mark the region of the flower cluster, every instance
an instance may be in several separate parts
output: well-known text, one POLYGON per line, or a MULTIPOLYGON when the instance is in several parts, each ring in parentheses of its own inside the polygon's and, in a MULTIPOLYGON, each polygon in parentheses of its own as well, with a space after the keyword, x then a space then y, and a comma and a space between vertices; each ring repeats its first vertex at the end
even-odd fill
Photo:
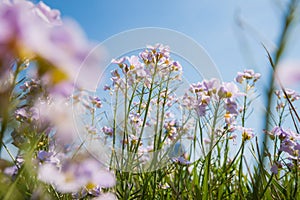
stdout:
POLYGON ((238 72, 237 77, 236 75, 235 81, 239 83, 243 83, 245 80, 248 81, 253 80, 251 81, 256 82, 259 78, 260 80, 261 74, 259 73, 255 73, 254 70, 250 69, 247 69, 242 72, 238 72))
POLYGON ((274 92, 277 97, 276 111, 277 110, 279 112, 284 112, 285 110, 286 105, 288 105, 288 99, 291 103, 292 102, 296 101, 300 99, 300 95, 294 90, 287 88, 283 91, 281 90, 277 90, 274 92))
MULTIPOLYGON (((224 116, 225 125, 225 129, 220 133, 224 133, 223 134, 227 132, 232 133, 235 131, 240 131, 242 134, 242 141, 250 140, 254 135, 253 129, 244 127, 245 123, 239 124, 236 118, 240 117, 243 118, 246 114, 242 114, 246 108, 244 108, 240 105, 241 101, 245 102, 241 105, 249 105, 250 100, 246 101, 250 96, 248 94, 254 86, 255 82, 260 78, 260 74, 248 69, 243 72, 239 72, 235 80, 238 84, 231 82, 220 82, 218 79, 204 80, 201 82, 191 84, 188 92, 186 92, 181 100, 181 105, 192 113, 194 113, 194 116, 199 120, 209 118, 213 118, 220 114, 224 116), (239 86, 240 82, 246 85, 246 89, 243 91, 240 90, 239 86)), ((236 139, 236 135, 232 135, 228 138, 236 139)), ((212 142, 210 138, 214 138, 209 135, 206 139, 212 142)))
MULTIPOLYGON (((112 62, 113 64, 117 64, 125 77, 123 79, 121 76, 117 69, 116 69, 111 72, 113 85, 118 88, 122 88, 135 85, 141 82, 148 88, 152 87, 151 86, 152 78, 158 75, 158 77, 165 79, 167 76, 169 80, 170 79, 180 79, 182 70, 182 67, 179 62, 173 61, 170 57, 170 48, 161 44, 158 44, 154 46, 149 46, 137 56, 133 55, 129 57, 128 56, 117 59, 113 59, 112 62)), ((106 89, 111 87, 107 86, 106 85, 106 89)), ((157 82, 161 80, 158 79, 157 82)))
POLYGON ((110 172, 106 170, 101 166, 100 162, 92 158, 90 158, 86 155, 77 155, 76 158, 62 158, 64 159, 59 158, 52 153, 41 151, 43 152, 39 152, 38 157, 42 162, 39 168, 39 179, 47 183, 54 185, 57 190, 63 193, 68 193, 72 192, 78 194, 80 191, 81 198, 85 195, 99 196, 102 192, 101 193, 101 188, 106 188, 111 187, 115 185, 115 180, 114 176, 110 172))
MULTIPOLYGON (((278 137, 280 141, 280 146, 279 151, 280 155, 283 152, 287 154, 287 159, 291 161, 290 162, 284 161, 285 164, 290 168, 292 168, 300 159, 300 153, 299 155, 300 147, 300 142, 299 144, 300 139, 300 135, 296 133, 291 130, 286 130, 281 127, 276 126, 273 129, 270 133, 271 137, 273 138, 278 137)), ((280 161, 276 161, 272 166, 271 171, 276 174, 278 173, 278 168, 282 168, 283 166, 282 162, 280 161)))
POLYGON ((185 94, 182 100, 183 106, 189 109, 195 110, 198 116, 202 117, 206 115, 206 111, 208 110, 211 103, 216 102, 223 102, 225 110, 226 110, 226 114, 238 114, 238 105, 236 101, 237 97, 244 96, 245 94, 241 92, 236 85, 232 82, 227 82, 219 83, 219 81, 215 79, 208 80, 210 81, 205 80, 191 85, 189 90, 191 94, 185 93, 185 94))

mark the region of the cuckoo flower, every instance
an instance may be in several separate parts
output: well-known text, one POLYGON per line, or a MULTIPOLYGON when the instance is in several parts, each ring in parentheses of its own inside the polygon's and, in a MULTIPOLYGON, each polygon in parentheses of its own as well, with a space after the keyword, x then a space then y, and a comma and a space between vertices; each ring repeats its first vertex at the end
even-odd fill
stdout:
POLYGON ((79 191, 83 187, 91 188, 100 187, 111 187, 115 185, 115 180, 114 175, 102 168, 101 164, 97 161, 91 158, 84 156, 86 157, 77 156, 76 158, 63 160, 60 167, 54 165, 49 163, 42 164, 39 168, 38 176, 40 180, 50 184, 53 184, 57 190, 63 193, 75 192, 79 191))
POLYGON ((244 96, 245 94, 240 92, 237 86, 232 82, 223 82, 218 91, 218 94, 219 98, 222 98, 234 100, 238 97, 240 96, 244 96))
POLYGON ((236 75, 235 81, 239 83, 243 83, 245 79, 246 80, 253 80, 253 82, 256 82, 261 76, 261 74, 253 72, 255 71, 251 69, 247 69, 242 72, 238 72, 237 77, 236 75))
POLYGON ((273 129, 270 133, 271 136, 273 137, 278 136, 278 137, 280 140, 280 146, 279 151, 284 152, 288 154, 290 159, 299 160, 300 158, 299 152, 300 148, 300 145, 298 141, 300 140, 300 138, 299 134, 296 133, 291 130, 286 130, 281 127, 276 126, 273 129))
POLYGON ((102 131, 105 135, 112 136, 114 132, 113 128, 112 128, 105 126, 102 128, 102 131))

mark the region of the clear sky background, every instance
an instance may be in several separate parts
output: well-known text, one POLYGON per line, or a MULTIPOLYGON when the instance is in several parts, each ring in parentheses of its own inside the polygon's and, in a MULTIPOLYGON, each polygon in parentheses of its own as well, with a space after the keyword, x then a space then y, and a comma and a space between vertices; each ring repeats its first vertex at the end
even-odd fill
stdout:
MULTIPOLYGON (((115 34, 130 29, 146 27, 159 27, 172 29, 188 35, 205 48, 218 67, 224 79, 228 81, 232 79, 238 70, 246 68, 252 68, 263 73, 270 69, 266 55, 261 43, 264 43, 271 51, 276 46, 276 42, 281 25, 281 21, 286 0, 253 0, 249 1, 235 0, 189 0, 185 1, 175 0, 165 0, 161 1, 155 0, 150 1, 132 0, 123 1, 121 0, 112 0, 108 1, 102 0, 45 0, 45 2, 53 8, 61 10, 63 17, 69 17, 74 19, 79 23, 86 33, 89 38, 97 42, 100 42, 115 34)), ((290 46, 289 57, 300 58, 300 40, 298 36, 300 32, 299 24, 294 30, 291 39, 290 46)))

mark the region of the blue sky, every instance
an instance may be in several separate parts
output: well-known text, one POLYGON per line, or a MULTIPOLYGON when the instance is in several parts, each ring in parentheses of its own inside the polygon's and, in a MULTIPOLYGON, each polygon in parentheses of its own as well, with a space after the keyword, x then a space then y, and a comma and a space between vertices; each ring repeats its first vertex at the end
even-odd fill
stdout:
MULTIPOLYGON (((277 37, 280 26, 280 13, 280 3, 284 1, 265 0, 237 1, 239 0, 215 1, 206 0, 172 1, 168 0, 160 1, 142 1, 134 0, 122 1, 118 0, 104 1, 99 0, 79 1, 63 0, 65 1, 53 0, 46 0, 45 2, 54 8, 60 9, 64 17, 70 17, 76 20, 82 27, 90 39, 100 42, 115 34, 129 29, 145 27, 159 27, 172 29, 184 33, 192 38, 205 48, 216 64, 221 72, 225 80, 230 80, 238 70, 251 67, 260 71, 264 71, 269 67, 265 52, 260 44, 261 42, 265 43, 268 48, 273 48, 277 37), (238 19, 243 19, 244 30, 237 23, 238 19)), ((300 41, 292 42, 297 48, 293 47, 293 49, 300 49, 300 41)))

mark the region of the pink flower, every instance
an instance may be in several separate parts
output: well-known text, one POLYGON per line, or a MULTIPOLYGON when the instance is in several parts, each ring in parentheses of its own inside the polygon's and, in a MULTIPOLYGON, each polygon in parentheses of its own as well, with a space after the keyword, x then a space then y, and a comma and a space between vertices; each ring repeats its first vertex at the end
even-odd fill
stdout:
POLYGON ((112 136, 114 132, 113 128, 112 128, 105 126, 102 128, 103 133, 107 135, 112 136))
POLYGON ((43 2, 39 2, 35 7, 33 10, 36 14, 37 15, 41 17, 42 19, 51 24, 56 25, 61 25, 62 23, 60 15, 60 11, 56 9, 52 9, 44 3, 43 2))
POLYGON ((42 164, 39 168, 38 177, 40 180, 50 184, 53 184, 57 190, 63 193, 75 192, 79 191, 82 187, 93 185, 103 187, 111 187, 115 185, 115 179, 114 175, 107 171, 103 169, 100 163, 95 160, 91 158, 87 158, 83 156, 79 156, 76 158, 63 160, 60 168, 54 165, 49 163, 42 164))
POLYGON ((236 102, 231 100, 232 99, 227 99, 225 103, 225 108, 228 113, 233 114, 238 114, 238 106, 236 102))
POLYGON ((295 85, 300 82, 300 61, 298 60, 286 60, 279 63, 279 64, 275 73, 277 77, 276 78, 280 80, 284 87, 295 85))
POLYGON ((247 69, 245 70, 243 71, 245 72, 238 72, 236 77, 235 80, 236 82, 241 83, 246 79, 249 80, 253 80, 255 83, 261 76, 261 74, 253 72, 255 71, 251 69, 247 69))
POLYGON ((278 165, 277 164, 273 164, 270 170, 273 174, 278 174, 278 165))
POLYGON ((233 100, 238 97, 241 96, 245 96, 245 94, 239 91, 238 87, 237 86, 237 85, 232 82, 224 82, 220 87, 218 91, 218 94, 219 98, 228 98, 232 100, 233 100))
POLYGON ((96 200, 117 200, 117 198, 114 194, 110 192, 107 192, 102 194, 98 197, 93 199, 96 200))

